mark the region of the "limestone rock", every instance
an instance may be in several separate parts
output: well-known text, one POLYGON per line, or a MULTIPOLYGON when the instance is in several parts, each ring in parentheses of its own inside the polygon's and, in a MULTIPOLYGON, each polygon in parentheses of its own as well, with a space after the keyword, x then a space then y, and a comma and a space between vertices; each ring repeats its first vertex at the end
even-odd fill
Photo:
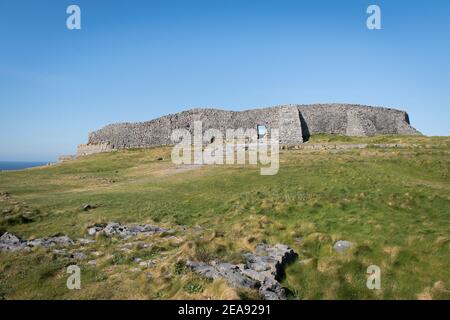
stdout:
POLYGON ((345 240, 339 240, 334 244, 333 249, 337 252, 343 252, 351 248, 354 245, 350 242, 345 240))
POLYGON ((95 207, 90 204, 85 204, 84 206, 83 204, 82 211, 86 211, 85 212, 95 208, 95 207))
POLYGON ((196 272, 205 277, 213 280, 221 278, 225 279, 230 285, 234 287, 253 288, 258 288, 258 282, 251 279, 242 273, 239 266, 227 263, 221 263, 213 266, 202 262, 197 262, 189 261, 185 264, 196 272))
POLYGON ((263 282, 262 280, 261 286, 259 289, 260 294, 264 300, 286 300, 286 295, 285 290, 284 290, 279 282, 274 280, 271 278, 265 278, 263 282))
POLYGON ((54 255, 61 256, 65 258, 70 258, 71 256, 66 250, 62 249, 56 249, 52 250, 52 252, 54 255))
POLYGON ((73 245, 74 241, 68 237, 66 236, 56 236, 54 237, 44 238, 31 240, 27 241, 27 245, 31 247, 41 246, 46 247, 59 245, 60 246, 64 246, 73 245))
POLYGON ((8 244, 13 245, 18 244, 22 242, 22 240, 12 233, 6 232, 0 237, 0 243, 7 245, 8 244))
POLYGON ((83 260, 87 259, 87 255, 82 252, 76 252, 72 254, 72 258, 76 260, 83 260))
POLYGON ((0 251, 8 251, 29 250, 33 247, 37 247, 42 246, 42 247, 61 246, 66 246, 75 244, 73 240, 66 236, 55 236, 46 238, 42 238, 30 240, 23 240, 11 233, 7 232, 0 237, 0 251))
POLYGON ((257 245, 255 254, 251 253, 243 254, 246 259, 246 264, 237 265, 226 263, 209 263, 188 261, 186 265, 196 272, 207 278, 213 279, 224 278, 232 287, 254 289, 258 288, 260 294, 263 299, 272 300, 283 300, 287 298, 284 290, 278 281, 283 275, 285 266, 293 261, 297 258, 297 254, 286 245, 278 244, 271 246, 265 244, 257 245))
POLYGON ((148 260, 146 261, 141 261, 139 264, 139 266, 147 268, 151 267, 155 265, 155 262, 152 260, 148 260))
POLYGON ((26 241, 24 241, 12 233, 6 232, 0 238, 0 251, 16 251, 24 249, 26 246, 26 241))
POLYGON ((115 222, 111 222, 107 224, 97 224, 88 228, 88 235, 92 236, 100 232, 107 236, 118 236, 124 238, 129 238, 135 236, 139 234, 151 235, 157 233, 171 232, 171 230, 166 229, 146 224, 147 225, 122 225, 115 222))
POLYGON ((96 241, 91 239, 81 238, 76 240, 78 241, 77 242, 81 244, 82 245, 87 245, 95 243, 96 241))

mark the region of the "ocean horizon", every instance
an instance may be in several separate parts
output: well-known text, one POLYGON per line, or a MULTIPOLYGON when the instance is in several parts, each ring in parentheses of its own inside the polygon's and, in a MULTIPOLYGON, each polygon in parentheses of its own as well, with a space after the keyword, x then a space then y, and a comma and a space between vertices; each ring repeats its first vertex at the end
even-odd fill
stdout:
POLYGON ((46 165, 51 162, 47 161, 0 161, 0 171, 4 171, 21 170, 25 169, 30 168, 46 165))

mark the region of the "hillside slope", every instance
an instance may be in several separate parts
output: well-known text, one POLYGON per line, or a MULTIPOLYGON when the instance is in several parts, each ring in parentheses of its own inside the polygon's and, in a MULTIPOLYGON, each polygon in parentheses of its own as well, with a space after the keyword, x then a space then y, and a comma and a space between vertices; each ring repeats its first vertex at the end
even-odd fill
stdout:
POLYGON ((317 148, 282 151, 279 174, 272 176, 260 176, 257 166, 222 166, 178 167, 170 162, 170 147, 141 150, 126 150, 89 156, 51 166, 14 172, 0 172, 0 234, 7 231, 26 239, 46 237, 56 234, 65 234, 74 239, 86 237, 87 228, 97 223, 149 223, 174 231, 125 239, 97 235, 94 243, 80 244, 65 250, 81 258, 76 261, 49 248, 34 248, 29 252, 0 252, 0 297, 8 299, 85 299, 145 299, 208 298, 217 299, 258 298, 256 291, 231 288, 222 280, 209 281, 190 271, 185 264, 185 260, 241 262, 243 253, 254 250, 259 243, 285 243, 299 254, 297 261, 288 267, 282 283, 291 299, 450 299, 450 189, 449 168, 450 138, 386 136, 367 138, 354 138, 322 135, 313 137, 305 146, 317 144, 317 148), (66 286, 66 267, 75 263, 81 267, 81 290, 68 290, 66 286), (370 264, 381 267, 381 290, 368 290, 366 286, 366 269, 370 264), (349 240, 353 245, 349 250, 339 253, 332 249, 337 240, 349 240), (342 145, 368 143, 364 148, 335 148, 342 145), (401 143, 400 147, 373 145, 380 144, 401 143))

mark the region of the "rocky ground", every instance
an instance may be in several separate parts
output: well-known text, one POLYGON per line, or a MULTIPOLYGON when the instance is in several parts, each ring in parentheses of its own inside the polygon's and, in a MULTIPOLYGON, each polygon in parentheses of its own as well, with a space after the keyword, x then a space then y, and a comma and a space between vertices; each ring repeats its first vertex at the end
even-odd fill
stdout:
MULTIPOLYGON (((286 292, 278 281, 283 278, 285 265, 295 262, 298 255, 288 246, 281 244, 276 244, 272 246, 265 244, 261 244, 256 247, 255 253, 246 253, 242 256, 246 259, 246 264, 234 264, 212 261, 208 263, 200 261, 179 261, 200 275, 211 280, 224 279, 231 287, 258 290, 260 297, 267 300, 286 300, 286 292)), ((43 238, 24 240, 12 233, 6 232, 0 236, 0 252, 11 253, 18 251, 31 252, 33 248, 42 247, 55 255, 68 259, 74 262, 88 260, 88 255, 83 251, 89 251, 89 246, 97 242, 92 238, 101 234, 107 237, 118 237, 125 240, 129 240, 138 235, 146 237, 159 233, 173 234, 174 231, 150 225, 123 225, 113 222, 102 224, 95 224, 87 229, 86 238, 74 240, 65 235, 59 235, 43 238)), ((156 263, 152 260, 144 261, 140 258, 135 257, 131 260, 140 267, 151 267, 156 263)), ((118 251, 129 251, 134 244, 129 242, 116 247, 118 251)), ((86 262, 90 265, 96 265, 98 261, 94 259, 86 262)), ((90 255, 97 256, 103 255, 96 250, 90 255)), ((147 248, 150 244, 140 244, 140 248, 147 248)), ((137 267, 132 270, 141 271, 137 267)))
POLYGON ((262 298, 268 300, 286 300, 286 294, 279 281, 284 275, 284 267, 288 264, 294 262, 297 257, 296 253, 286 245, 278 244, 271 246, 265 244, 261 244, 256 247, 256 253, 248 253, 244 254, 247 263, 238 265, 227 263, 221 263, 213 262, 209 263, 188 261, 186 264, 196 272, 208 278, 213 279, 223 278, 232 286, 253 289, 259 289, 259 293, 262 298))

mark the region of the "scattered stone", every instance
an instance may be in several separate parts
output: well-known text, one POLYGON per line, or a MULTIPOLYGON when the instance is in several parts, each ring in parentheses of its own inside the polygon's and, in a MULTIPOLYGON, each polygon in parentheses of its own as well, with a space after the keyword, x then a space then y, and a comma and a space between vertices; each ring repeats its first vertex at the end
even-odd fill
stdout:
POLYGON ((7 232, 5 232, 0 238, 0 242, 6 244, 16 244, 21 242, 22 240, 15 235, 11 233, 7 232))
POLYGON ((95 207, 89 204, 85 204, 84 206, 83 204, 82 211, 86 211, 85 212, 90 210, 95 209, 95 207))
POLYGON ((108 236, 118 236, 124 238, 129 238, 138 235, 138 234, 151 235, 156 233, 171 232, 171 230, 166 229, 146 224, 147 225, 122 225, 115 222, 111 222, 107 224, 97 224, 88 228, 88 234, 92 236, 100 232, 108 236))
POLYGON ((51 252, 55 255, 61 256, 64 258, 76 260, 80 261, 83 260, 87 259, 87 257, 85 253, 79 252, 70 253, 68 252, 64 249, 55 249, 51 252))
POLYGON ((90 260, 86 263, 89 265, 92 265, 94 266, 98 263, 97 262, 96 260, 90 260))
POLYGON ((23 240, 11 233, 7 232, 0 237, 0 251, 8 251, 29 250, 34 247, 43 246, 41 247, 62 246, 66 246, 75 244, 73 240, 66 236, 56 236, 47 238, 28 240, 23 240))
POLYGON ((92 244, 96 242, 95 240, 83 238, 81 238, 77 240, 77 242, 83 245, 92 244))
POLYGON ((232 287, 255 289, 259 287, 259 292, 262 298, 268 300, 285 300, 286 296, 285 291, 279 282, 284 273, 284 267, 288 264, 292 262, 297 258, 297 254, 287 246, 282 244, 278 244, 271 246, 265 244, 257 245, 256 254, 248 253, 243 255, 247 260, 246 264, 241 264, 237 265, 226 263, 210 263, 187 261, 186 265, 196 272, 207 278, 212 279, 224 278, 232 287))
POLYGON ((86 254, 85 254, 81 252, 76 252, 72 254, 72 258, 76 260, 83 260, 87 259, 87 258, 86 254))
POLYGON ((68 237, 66 236, 56 236, 52 237, 39 239, 36 239, 27 241, 27 246, 35 247, 40 246, 46 247, 59 245, 60 246, 64 246, 73 245, 74 241, 68 237))
POLYGON ((94 225, 96 226, 89 227, 87 231, 88 235, 91 236, 95 236, 97 232, 101 231, 103 227, 102 227, 98 225, 94 225))
POLYGON ((21 239, 12 233, 6 232, 0 238, 0 251, 14 251, 23 250, 26 246, 26 242, 21 239))
POLYGON ((151 267, 155 265, 155 262, 152 260, 148 260, 146 261, 141 261, 139 264, 139 266, 147 268, 151 267))
POLYGON ((138 263, 139 263, 143 260, 141 258, 135 257, 134 259, 133 257, 133 262, 138 263))
POLYGON ((350 242, 345 240, 339 240, 334 244, 333 249, 337 252, 343 252, 351 248, 354 245, 350 242))
POLYGON ((52 250, 52 252, 55 256, 56 255, 61 256, 65 258, 70 258, 71 255, 65 250, 63 249, 56 249, 52 250))

